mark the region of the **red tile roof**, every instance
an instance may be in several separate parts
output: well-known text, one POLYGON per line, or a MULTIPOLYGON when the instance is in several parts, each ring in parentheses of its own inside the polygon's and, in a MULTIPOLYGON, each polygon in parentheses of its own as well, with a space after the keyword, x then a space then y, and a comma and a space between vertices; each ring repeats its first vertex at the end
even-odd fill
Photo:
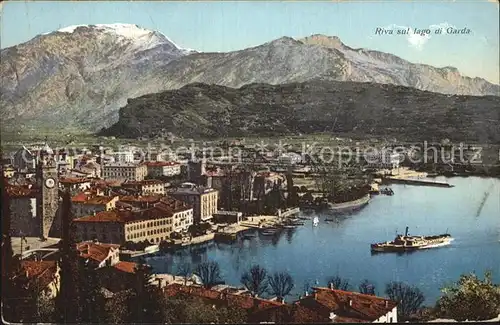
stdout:
POLYGON ((120 271, 127 273, 135 273, 135 268, 137 267, 137 263, 122 261, 114 265, 114 269, 115 268, 120 271))
POLYGON ((89 258, 99 262, 101 262, 105 260, 109 254, 110 250, 113 248, 117 249, 121 246, 110 244, 104 244, 89 242, 83 242, 77 244, 77 248, 80 253, 80 256, 84 258, 89 258))
POLYGON ((256 313, 252 316, 256 322, 267 321, 295 323, 361 323, 372 322, 391 311, 396 305, 396 303, 387 299, 358 293, 338 290, 333 290, 326 288, 314 288, 315 293, 299 300, 292 304, 286 304, 272 308, 256 313), (335 314, 335 318, 331 321, 330 317, 331 313, 335 314), (348 303, 352 300, 352 306, 348 303))
POLYGON ((312 288, 315 290, 314 294, 307 296, 296 303, 306 306, 318 303, 324 306, 337 315, 338 315, 339 319, 346 318, 351 320, 368 321, 373 321, 390 312, 398 303, 385 298, 353 292, 339 290, 335 290, 327 288, 312 288))
POLYGON ((138 186, 157 185, 160 184, 165 184, 165 182, 159 180, 149 179, 151 180, 135 181, 128 181, 122 184, 121 186, 125 187, 138 186))
POLYGON ((253 297, 248 295, 241 295, 229 293, 226 291, 218 291, 197 286, 185 286, 176 282, 165 287, 164 291, 167 296, 175 296, 182 293, 206 299, 210 300, 214 300, 220 303, 223 303, 228 306, 233 306, 248 310, 252 309, 254 310, 263 310, 279 306, 282 306, 282 303, 253 297))
POLYGON ((154 206, 154 207, 149 208, 137 211, 132 211, 132 209, 118 210, 118 209, 107 211, 103 211, 99 212, 94 215, 81 217, 74 220, 76 222, 105 222, 124 223, 144 220, 148 220, 172 217, 173 215, 172 211, 161 207, 154 206))
POLYGON ((104 205, 109 203, 116 198, 118 198, 115 196, 96 196, 89 198, 85 203, 85 204, 98 205, 104 205))
POLYGON ((72 197, 71 201, 74 203, 84 203, 89 197, 89 195, 83 192, 81 192, 72 197))
POLYGON ((136 202, 139 203, 155 203, 160 201, 161 197, 162 196, 156 195, 149 195, 145 196, 122 196, 118 199, 123 202, 130 203, 136 202))
POLYGON ((78 184, 90 182, 90 180, 86 178, 72 177, 63 177, 61 178, 60 179, 60 183, 65 184, 78 184))
POLYGON ((36 197, 38 193, 38 189, 35 188, 31 186, 25 186, 13 185, 7 184, 6 187, 7 193, 9 197, 15 198, 19 198, 23 197, 30 198, 36 197))
POLYGON ((82 192, 72 197, 72 202, 75 203, 94 205, 104 205, 109 203, 117 197, 115 196, 95 196, 87 194, 87 193, 82 192))
POLYGON ((112 222, 123 223, 130 222, 135 220, 134 214, 130 211, 125 210, 125 211, 112 210, 110 211, 103 211, 99 212, 94 215, 82 217, 80 218, 74 219, 74 222, 112 222))
POLYGON ((36 289, 42 290, 50 284, 53 280, 57 272, 57 266, 56 261, 39 261, 21 260, 21 268, 24 273, 25 271, 29 281, 29 285, 33 285, 36 289))

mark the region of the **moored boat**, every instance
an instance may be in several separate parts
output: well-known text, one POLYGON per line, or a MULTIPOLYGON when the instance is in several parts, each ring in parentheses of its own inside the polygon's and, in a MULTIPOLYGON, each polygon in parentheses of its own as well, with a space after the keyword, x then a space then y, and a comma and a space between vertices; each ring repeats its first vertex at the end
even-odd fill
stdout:
POLYGON ((341 213, 353 211, 361 209, 363 207, 369 203, 370 199, 370 194, 366 194, 366 195, 359 199, 353 201, 340 203, 334 203, 328 202, 327 205, 328 209, 332 212, 341 213))
POLYGON ((371 244, 371 250, 374 252, 403 252, 434 248, 445 246, 449 245, 453 239, 450 234, 444 234, 428 236, 418 236, 412 235, 411 237, 408 233, 408 227, 406 227, 405 235, 398 234, 394 240, 390 242, 386 242, 371 244))
POLYGON ((316 217, 314 217, 313 222, 313 226, 318 226, 319 222, 319 219, 316 215, 316 217))
POLYGON ((261 234, 264 235, 273 235, 277 233, 280 229, 275 227, 269 227, 271 228, 266 228, 261 230, 261 234))

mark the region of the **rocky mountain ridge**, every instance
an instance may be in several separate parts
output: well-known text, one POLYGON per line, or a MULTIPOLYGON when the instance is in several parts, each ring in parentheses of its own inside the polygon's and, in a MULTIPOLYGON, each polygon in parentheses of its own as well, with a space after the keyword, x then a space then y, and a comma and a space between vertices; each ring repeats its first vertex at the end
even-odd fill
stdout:
POLYGON ((195 82, 236 87, 254 83, 280 84, 313 80, 370 82, 399 85, 446 94, 483 95, 500 95, 500 86, 492 84, 483 79, 464 77, 454 67, 437 68, 426 65, 411 63, 391 54, 363 49, 352 49, 335 37, 316 35, 297 40, 285 37, 251 48, 227 53, 199 53, 181 48, 162 34, 129 24, 71 26, 52 33, 38 36, 27 42, 1 51, 1 103, 2 125, 35 120, 38 124, 58 126, 76 125, 96 130, 116 122, 119 108, 127 104, 127 99, 171 89, 176 89, 195 82))
POLYGON ((324 132, 334 134, 343 134, 403 139, 435 141, 447 138, 453 141, 500 143, 498 124, 500 117, 500 96, 471 96, 438 94, 406 87, 382 84, 315 80, 307 82, 277 85, 261 84, 246 85, 238 89, 215 85, 196 83, 178 89, 143 96, 129 101, 127 105, 120 109, 118 122, 109 128, 102 131, 100 135, 115 136, 127 138, 160 136, 168 132, 177 136, 193 138, 291 135, 324 132))

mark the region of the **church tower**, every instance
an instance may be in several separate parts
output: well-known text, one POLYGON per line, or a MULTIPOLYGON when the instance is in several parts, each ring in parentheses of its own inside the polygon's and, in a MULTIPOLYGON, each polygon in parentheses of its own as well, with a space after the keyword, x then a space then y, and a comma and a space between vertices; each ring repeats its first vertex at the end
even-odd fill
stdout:
POLYGON ((39 193, 37 205, 37 215, 40 221, 40 235, 43 239, 49 237, 49 233, 55 220, 60 218, 55 217, 57 216, 59 205, 59 184, 57 167, 53 155, 46 151, 40 152, 40 154, 36 177, 38 185, 39 193))

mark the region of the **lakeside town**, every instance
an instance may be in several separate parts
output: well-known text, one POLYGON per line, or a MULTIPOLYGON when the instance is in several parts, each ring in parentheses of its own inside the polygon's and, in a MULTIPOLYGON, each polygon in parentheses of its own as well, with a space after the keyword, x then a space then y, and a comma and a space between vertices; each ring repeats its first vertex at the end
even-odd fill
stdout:
POLYGON ((5 324, 305 324, 361 323, 500 323, 500 82, 498 1, 266 1, 17 1, 0 2, 0 165, 2 270, 0 312, 5 324))
MULTIPOLYGON (((399 195, 387 186, 394 183, 428 187, 452 187, 452 185, 432 178, 441 175, 468 177, 479 172, 471 161, 476 150, 472 145, 450 157, 450 151, 440 158, 437 153, 429 164, 415 163, 424 156, 414 148, 373 147, 350 160, 338 152, 325 158, 321 149, 304 154, 280 145, 277 150, 259 150, 242 139, 231 143, 224 141, 218 145, 235 156, 206 156, 204 149, 177 155, 132 147, 115 149, 97 145, 90 148, 52 149, 48 143, 21 146, 18 150, 3 155, 4 213, 10 213, 10 238, 14 255, 19 261, 19 271, 30 290, 36 285, 37 300, 55 300, 62 284, 60 258, 66 249, 60 245, 69 239, 75 242, 75 253, 98 278, 97 285, 110 302, 134 286, 134 278, 149 274, 146 281, 167 297, 188 296, 215 304, 243 309, 236 320, 248 322, 397 322, 402 320, 429 319, 429 309, 422 309, 422 295, 417 288, 394 282, 390 297, 376 297, 371 283, 361 283, 359 292, 346 291, 349 287, 344 279, 335 276, 324 286, 309 287, 298 301, 285 301, 294 284, 289 273, 268 274, 263 266, 255 265, 248 272, 242 288, 220 280, 220 269, 225 267, 209 261, 192 268, 185 265, 178 266, 175 274, 153 274, 141 258, 212 242, 230 243, 242 238, 250 240, 256 236, 273 237, 307 224, 318 227, 319 219, 299 216, 300 211, 329 211, 335 215, 363 209, 375 195, 399 195), (412 297, 412 301, 400 302, 403 294, 412 297), (265 299, 262 295, 268 286, 271 290, 265 299)), ((432 153, 445 152, 441 148, 452 148, 451 143, 443 142, 432 153)), ((334 222, 334 217, 323 222, 334 222)))

